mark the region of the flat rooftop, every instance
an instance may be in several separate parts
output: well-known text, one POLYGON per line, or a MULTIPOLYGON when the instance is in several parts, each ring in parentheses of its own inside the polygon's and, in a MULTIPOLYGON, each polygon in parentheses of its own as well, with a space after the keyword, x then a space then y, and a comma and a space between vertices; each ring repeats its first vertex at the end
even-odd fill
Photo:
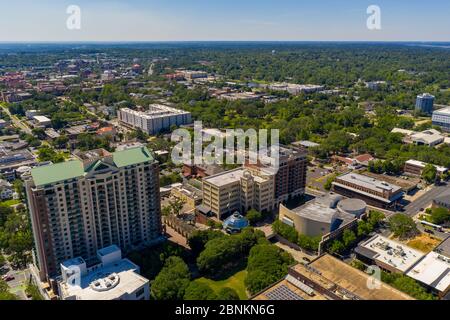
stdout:
POLYGON ((337 203, 344 198, 340 196, 336 195, 328 195, 324 196, 318 197, 302 206, 290 210, 299 216, 320 222, 329 223, 333 222, 337 214, 337 203))
MULTIPOLYGON (((438 253, 446 256, 450 258, 450 236, 449 236, 440 244, 436 247, 434 251, 438 253)), ((450 197, 450 192, 449 194, 449 199, 450 197)))
POLYGON ((422 252, 380 235, 376 235, 370 239, 360 244, 358 248, 363 248, 366 250, 359 250, 360 253, 374 260, 390 266, 404 273, 407 271, 425 255, 422 252))
MULTIPOLYGON (((228 171, 211 176, 203 179, 204 182, 207 182, 214 185, 218 187, 224 186, 235 183, 239 182, 246 172, 250 172, 249 171, 243 168, 239 168, 234 170, 228 171)), ((255 182, 259 182, 260 183, 266 181, 264 178, 258 176, 252 175, 253 178, 255 182)))
MULTIPOLYGON (((407 164, 415 166, 422 168, 424 168, 429 164, 424 162, 416 160, 410 160, 406 161, 406 165, 407 164)), ((436 167, 437 171, 443 173, 447 171, 449 169, 441 166, 433 165, 436 167)))
POLYGON ((402 189, 398 186, 366 176, 354 173, 350 173, 345 175, 338 177, 339 180, 345 181, 354 184, 379 192, 385 191, 396 192, 402 189))
POLYGON ((374 290, 369 289, 367 285, 370 276, 364 272, 357 269, 329 255, 323 255, 308 265, 322 277, 344 289, 352 293, 363 300, 414 300, 412 297, 382 282, 380 289, 374 290))
POLYGON ((422 260, 411 269, 407 274, 410 277, 416 280, 441 292, 446 292, 450 285, 450 258, 443 256, 436 252, 431 252, 422 260))
POLYGON ((165 117, 175 115, 190 114, 190 112, 158 104, 152 104, 147 111, 138 111, 127 108, 125 108, 121 109, 121 111, 141 117, 145 119, 153 119, 165 117))
POLYGON ((402 196, 402 194, 397 192, 399 192, 403 189, 401 187, 387 182, 375 179, 371 177, 355 173, 349 173, 344 175, 337 178, 333 184, 349 190, 377 199, 384 202, 390 202, 396 200, 402 196), (395 194, 395 196, 388 199, 371 193, 366 192, 356 188, 340 183, 340 181, 365 188, 379 193, 389 192, 391 194, 395 194))
POLYGON ((301 287, 294 285, 291 277, 287 276, 287 277, 253 298, 252 300, 262 301, 266 301, 271 300, 271 301, 284 300, 328 300, 328 298, 317 291, 313 290, 311 291, 307 288, 300 285, 301 287))
POLYGON ((450 116, 450 106, 446 107, 442 109, 436 110, 433 115, 443 115, 450 116))
POLYGON ((63 288, 65 297, 77 296, 77 300, 113 300, 119 298, 125 294, 134 292, 148 282, 149 280, 135 272, 139 268, 128 259, 123 259, 113 264, 103 267, 86 275, 81 278, 80 286, 73 285, 69 285, 63 282, 61 286, 63 288), (106 288, 110 285, 110 289, 106 288))

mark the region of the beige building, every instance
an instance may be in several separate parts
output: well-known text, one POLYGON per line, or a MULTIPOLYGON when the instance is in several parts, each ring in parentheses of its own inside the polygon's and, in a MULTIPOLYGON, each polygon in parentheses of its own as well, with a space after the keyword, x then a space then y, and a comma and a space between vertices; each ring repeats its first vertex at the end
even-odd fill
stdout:
POLYGON ((89 265, 97 260, 97 250, 116 244, 125 252, 141 246, 150 244, 160 237, 162 231, 160 211, 159 182, 159 165, 146 147, 139 146, 111 154, 103 149, 77 154, 77 160, 31 169, 31 176, 26 180, 25 185, 32 222, 35 245, 35 259, 41 281, 48 281, 58 275, 60 263, 76 257, 82 257, 89 265))
POLYGON ((274 196, 275 192, 275 183, 274 176, 267 172, 261 170, 258 174, 242 168, 232 170, 203 179, 203 205, 208 208, 221 219, 223 219, 237 211, 244 213, 251 209, 261 211, 273 211, 275 204, 274 196))
POLYGON ((352 222, 366 212, 367 206, 363 201, 355 199, 349 199, 345 200, 340 196, 333 194, 329 194, 315 199, 297 208, 288 208, 284 205, 280 205, 279 214, 279 220, 285 224, 295 228, 298 233, 304 235, 314 237, 323 236, 340 228, 352 222))

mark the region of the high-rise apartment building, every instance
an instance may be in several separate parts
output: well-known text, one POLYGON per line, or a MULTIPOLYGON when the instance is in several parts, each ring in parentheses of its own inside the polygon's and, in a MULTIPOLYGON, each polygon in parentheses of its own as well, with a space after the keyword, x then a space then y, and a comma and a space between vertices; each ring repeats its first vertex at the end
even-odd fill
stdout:
POLYGON ((148 149, 142 146, 137 146, 114 153, 110 153, 102 149, 77 154, 77 160, 35 168, 31 170, 31 174, 25 183, 35 242, 35 258, 41 280, 47 281, 58 275, 60 271, 59 264, 67 260, 77 257, 83 258, 88 266, 97 263, 97 250, 116 244, 124 252, 150 244, 161 236, 162 229, 160 211, 159 180, 159 166, 148 149))
POLYGON ((433 113, 434 101, 435 97, 427 93, 423 93, 425 94, 419 95, 417 96, 416 105, 416 111, 427 114, 431 115, 433 113))

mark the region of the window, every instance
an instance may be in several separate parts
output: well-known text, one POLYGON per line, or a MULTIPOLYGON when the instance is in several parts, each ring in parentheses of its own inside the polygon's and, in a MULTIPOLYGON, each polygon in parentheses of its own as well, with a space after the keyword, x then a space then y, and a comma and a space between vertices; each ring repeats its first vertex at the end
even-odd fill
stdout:
POLYGON ((143 295, 145 291, 145 287, 144 287, 140 289, 136 292, 136 298, 138 298, 142 296, 143 295))

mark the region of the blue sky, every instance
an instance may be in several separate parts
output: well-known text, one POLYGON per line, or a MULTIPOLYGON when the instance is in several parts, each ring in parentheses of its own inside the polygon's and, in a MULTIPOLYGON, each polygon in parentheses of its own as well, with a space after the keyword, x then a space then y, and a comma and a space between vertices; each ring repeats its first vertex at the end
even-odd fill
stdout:
POLYGON ((0 0, 0 41, 136 41, 243 40, 293 40, 297 41, 318 40, 368 41, 450 41, 450 0, 270 0, 122 0, 0 0), (381 30, 368 30, 366 26, 367 15, 366 8, 373 3, 381 8, 381 30), (81 9, 81 30, 67 30, 66 25, 67 15, 66 8, 70 5, 78 5, 81 9))

